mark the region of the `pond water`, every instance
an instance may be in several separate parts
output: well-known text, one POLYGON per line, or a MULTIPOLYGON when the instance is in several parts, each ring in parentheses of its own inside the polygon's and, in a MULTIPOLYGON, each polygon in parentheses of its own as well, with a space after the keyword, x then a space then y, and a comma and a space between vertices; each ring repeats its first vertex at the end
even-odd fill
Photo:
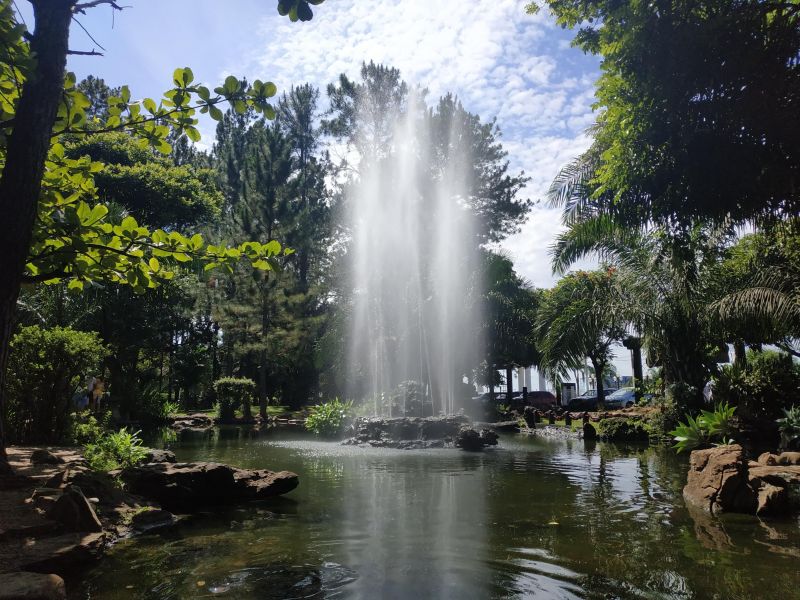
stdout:
POLYGON ((766 521, 736 514, 717 519, 687 511, 681 495, 688 461, 661 448, 623 448, 608 444, 503 435, 498 447, 477 455, 448 449, 417 451, 363 449, 312 440, 301 433, 273 430, 258 432, 234 428, 184 435, 169 444, 181 461, 217 461, 248 468, 288 469, 300 474, 300 486, 287 496, 266 504, 219 510, 185 520, 179 527, 121 542, 70 591, 73 598, 112 599, 253 598, 382 598, 418 600, 448 598, 668 598, 771 599, 800 598, 800 528, 797 519, 766 521))

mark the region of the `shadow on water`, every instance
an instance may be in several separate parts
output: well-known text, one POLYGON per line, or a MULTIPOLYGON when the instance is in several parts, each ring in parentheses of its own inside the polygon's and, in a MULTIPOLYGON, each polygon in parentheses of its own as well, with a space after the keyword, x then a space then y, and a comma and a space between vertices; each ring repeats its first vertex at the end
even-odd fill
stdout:
POLYGON ((301 485, 287 497, 261 504, 226 509, 189 518, 174 529, 119 543, 97 568, 71 587, 74 598, 413 598, 673 598, 677 599, 800 598, 800 574, 797 569, 800 541, 797 520, 763 521, 739 514, 718 518, 686 510, 682 497, 687 461, 662 448, 620 447, 602 443, 589 446, 578 440, 551 440, 505 435, 499 447, 476 455, 448 449, 411 451, 366 449, 313 440, 299 431, 226 429, 184 433, 169 444, 181 460, 213 460, 250 468, 290 469, 300 474, 301 485))

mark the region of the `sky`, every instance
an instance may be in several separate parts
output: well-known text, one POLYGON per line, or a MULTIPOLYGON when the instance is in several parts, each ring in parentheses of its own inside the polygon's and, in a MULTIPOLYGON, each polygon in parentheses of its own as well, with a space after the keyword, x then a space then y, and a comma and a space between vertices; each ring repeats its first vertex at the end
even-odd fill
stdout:
MULTIPOLYGON (((323 88, 343 73, 355 78, 363 61, 371 60, 399 68, 406 82, 429 88, 431 100, 447 92, 456 93, 468 111, 479 114, 484 121, 496 118, 512 170, 523 171, 531 178, 524 195, 537 203, 518 233, 501 242, 502 249, 513 259, 517 272, 538 287, 550 287, 556 278, 551 272, 548 248, 561 228, 558 210, 547 208, 544 195, 558 170, 590 145, 585 130, 593 124, 594 83, 600 74, 598 59, 570 46, 572 32, 560 28, 546 9, 535 15, 525 14, 525 0, 328 0, 314 9, 314 21, 296 24, 276 14, 276 0, 125 0, 122 13, 105 6, 90 9, 71 30, 72 50, 101 50, 104 57, 71 56, 68 67, 80 78, 92 73, 112 85, 128 84, 134 97, 159 97, 170 85, 174 68, 191 66, 197 80, 215 86, 228 75, 273 81, 281 91, 306 81, 323 88)), ((213 141, 213 121, 201 122, 204 145, 213 141)), ((622 374, 631 373, 626 351, 615 363, 622 374)), ((31 21, 24 2, 18 2, 24 17, 31 21)))

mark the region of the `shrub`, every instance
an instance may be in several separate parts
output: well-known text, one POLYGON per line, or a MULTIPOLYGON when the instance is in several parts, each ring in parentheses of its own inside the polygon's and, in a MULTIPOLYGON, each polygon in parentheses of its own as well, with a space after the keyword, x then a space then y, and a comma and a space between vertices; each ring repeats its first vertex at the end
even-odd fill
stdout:
POLYGON ((53 443, 65 441, 69 434, 69 416, 73 409, 71 402, 76 390, 83 385, 87 376, 97 372, 102 359, 107 355, 107 351, 96 333, 78 331, 68 328, 58 327, 47 329, 36 326, 24 327, 12 338, 8 369, 8 383, 6 392, 8 437, 11 443, 53 443))
POLYGON ((800 402, 800 366, 787 354, 770 351, 755 352, 751 351, 747 353, 747 365, 744 369, 734 365, 724 367, 715 382, 713 399, 726 402, 739 408, 740 415, 773 419, 780 417, 784 410, 800 402))
POLYGON ((167 400, 167 394, 161 392, 160 387, 157 381, 149 381, 139 386, 138 396, 137 401, 131 412, 133 417, 142 422, 153 424, 162 424, 166 422, 171 415, 179 411, 180 408, 178 404, 167 400))
POLYGON ((676 443, 673 447, 679 452, 686 450, 692 450, 715 443, 730 443, 733 430, 731 423, 736 408, 724 403, 719 403, 713 411, 702 411, 698 417, 694 418, 690 415, 686 415, 686 422, 680 424, 671 433, 676 443))
POLYGON ((649 436, 647 430, 641 422, 619 417, 602 419, 599 423, 599 437, 603 440, 617 442, 634 442, 647 441, 649 436))
POLYGON ((143 446, 138 432, 131 433, 123 428, 116 432, 108 432, 103 434, 94 442, 86 445, 84 455, 92 469, 105 472, 117 469, 135 466, 144 460, 148 450, 143 446))
POLYGON ((335 437, 342 434, 344 428, 353 415, 353 405, 352 401, 342 402, 337 398, 332 401, 311 407, 309 416, 306 418, 305 425, 306 429, 313 432, 317 435, 323 437, 335 437))
POLYGON ((256 391, 256 383, 250 379, 244 378, 235 378, 227 377, 215 381, 213 385, 217 400, 217 409, 218 417, 222 420, 232 420, 235 416, 235 412, 241 405, 245 419, 251 417, 251 407, 256 391))
POLYGON ((653 411, 646 416, 645 427, 648 431, 651 438, 656 438, 660 441, 671 436, 670 432, 678 426, 680 418, 680 413, 678 408, 672 398, 661 397, 654 399, 654 404, 658 409, 653 411))
POLYGON ((800 406, 794 406, 788 409, 784 409, 784 417, 778 420, 781 442, 781 447, 788 449, 794 448, 800 445, 800 406))
POLYGON ((70 432, 66 441, 73 444, 83 446, 97 441, 105 432, 108 428, 111 416, 110 412, 105 412, 99 420, 95 415, 86 413, 72 413, 70 416, 70 432))

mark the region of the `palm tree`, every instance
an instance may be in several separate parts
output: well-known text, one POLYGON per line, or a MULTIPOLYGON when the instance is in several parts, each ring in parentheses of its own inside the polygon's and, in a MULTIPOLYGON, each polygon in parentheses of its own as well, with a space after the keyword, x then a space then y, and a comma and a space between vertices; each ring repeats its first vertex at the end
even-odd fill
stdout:
POLYGON ((670 384, 682 382, 693 390, 688 402, 691 408, 699 407, 705 382, 715 370, 720 347, 726 336, 708 309, 719 293, 717 271, 734 238, 732 228, 698 226, 672 231, 662 228, 626 227, 614 215, 587 197, 587 182, 592 176, 591 157, 585 156, 562 173, 549 189, 550 204, 564 210, 563 221, 567 228, 556 240, 551 250, 554 271, 562 273, 578 260, 592 254, 618 269, 618 284, 624 292, 624 317, 629 329, 642 337, 651 365, 663 365, 665 381, 670 384))
POLYGON ((613 357, 612 346, 623 338, 625 333, 625 323, 622 298, 615 268, 600 271, 571 273, 560 280, 555 287, 545 293, 538 311, 536 325, 537 341, 541 356, 540 363, 542 368, 552 376, 558 377, 580 367, 588 356, 594 370, 597 383, 598 404, 602 405, 604 401, 603 375, 613 357))

